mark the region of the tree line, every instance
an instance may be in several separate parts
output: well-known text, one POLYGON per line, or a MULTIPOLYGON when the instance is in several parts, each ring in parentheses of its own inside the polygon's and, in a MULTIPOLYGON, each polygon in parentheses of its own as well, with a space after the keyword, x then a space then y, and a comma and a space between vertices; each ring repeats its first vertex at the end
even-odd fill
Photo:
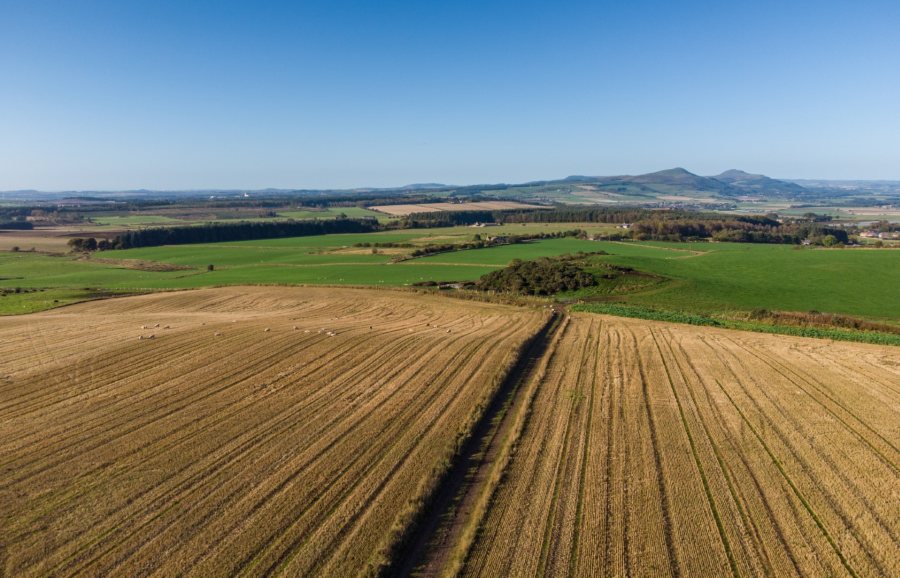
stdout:
POLYGON ((815 244, 830 245, 849 242, 848 232, 842 228, 829 225, 830 218, 812 213, 790 220, 778 221, 774 215, 756 216, 748 215, 724 216, 720 213, 635 208, 591 207, 557 207, 545 209, 530 209, 510 211, 473 211, 418 213, 403 218, 395 226, 402 228, 444 227, 482 223, 514 224, 521 223, 551 223, 570 222, 627 224, 628 228, 608 235, 612 238, 643 240, 682 241, 709 240, 734 242, 799 244, 805 241, 815 244))
POLYGON ((819 222, 799 222, 783 223, 764 217, 741 217, 733 219, 705 220, 691 219, 666 220, 657 218, 636 222, 630 227, 630 237, 636 240, 688 241, 709 239, 724 242, 799 244, 805 241, 812 244, 831 245, 850 242, 848 234, 844 229, 825 225, 819 222))
POLYGON ((167 227, 151 228, 129 231, 107 240, 85 239, 76 238, 68 241, 74 250, 85 250, 124 249, 155 246, 253 240, 288 237, 298 237, 342 233, 366 233, 378 230, 378 223, 373 219, 331 219, 325 220, 282 221, 270 222, 211 223, 195 226, 167 227))
POLYGON ((0 221, 0 229, 13 230, 29 230, 33 229, 33 225, 30 221, 12 220, 10 221, 0 221))

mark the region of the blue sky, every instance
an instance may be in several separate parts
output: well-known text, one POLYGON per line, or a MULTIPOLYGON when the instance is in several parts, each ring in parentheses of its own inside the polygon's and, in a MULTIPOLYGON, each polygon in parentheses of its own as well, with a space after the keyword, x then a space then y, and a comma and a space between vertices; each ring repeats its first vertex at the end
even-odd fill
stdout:
POLYGON ((900 179, 900 1, 732 1, 534 2, 342 1, 303 2, 0 0, 0 188, 75 189, 305 188, 401 185, 416 182, 516 182, 570 175, 640 173, 679 165, 704 175, 735 167, 781 177, 900 179))

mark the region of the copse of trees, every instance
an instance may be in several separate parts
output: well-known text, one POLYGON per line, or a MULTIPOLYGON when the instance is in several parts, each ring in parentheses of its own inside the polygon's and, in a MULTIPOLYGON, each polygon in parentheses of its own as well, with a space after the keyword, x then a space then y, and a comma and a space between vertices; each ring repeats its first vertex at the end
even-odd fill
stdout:
POLYGON ((484 275, 476 282, 476 288, 483 291, 491 291, 515 293, 529 295, 552 295, 562 291, 574 290, 595 285, 596 281, 594 276, 580 268, 577 261, 581 256, 563 256, 555 258, 541 258, 531 261, 514 260, 506 267, 484 275))
POLYGON ((394 225, 397 228, 426 228, 449 227, 463 225, 470 225, 478 223, 490 223, 497 222, 495 211, 480 210, 476 211, 440 211, 425 213, 417 213, 405 216, 397 220, 394 225))
POLYGON ((886 220, 880 220, 872 223, 867 229, 874 230, 880 232, 896 232, 900 231, 900 223, 892 223, 886 220))
POLYGON ((94 251, 98 249, 98 241, 92 237, 90 238, 73 238, 68 240, 67 245, 74 251, 94 251))

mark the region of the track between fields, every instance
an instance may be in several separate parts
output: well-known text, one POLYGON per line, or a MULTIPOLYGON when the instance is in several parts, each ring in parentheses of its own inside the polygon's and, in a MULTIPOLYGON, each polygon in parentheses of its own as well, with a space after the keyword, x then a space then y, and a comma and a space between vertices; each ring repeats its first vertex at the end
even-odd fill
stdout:
POLYGON ((564 312, 556 312, 535 336, 504 382, 451 469, 433 504, 428 510, 415 538, 398 558, 397 576, 440 577, 461 565, 466 550, 472 539, 492 493, 502 475, 503 463, 508 460, 510 447, 514 444, 524 416, 527 412, 534 389, 561 334, 565 331, 566 321, 564 312))

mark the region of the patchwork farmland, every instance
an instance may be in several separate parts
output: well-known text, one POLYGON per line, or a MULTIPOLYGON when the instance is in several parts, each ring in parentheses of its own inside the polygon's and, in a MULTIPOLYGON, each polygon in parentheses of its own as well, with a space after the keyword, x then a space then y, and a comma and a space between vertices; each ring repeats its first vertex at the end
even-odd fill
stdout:
POLYGON ((547 576, 888 576, 900 574, 898 500, 900 448, 900 360, 895 347, 777 336, 585 314, 551 314, 546 307, 519 307, 403 291, 316 287, 298 288, 230 287, 117 298, 0 320, 0 576, 300 575, 547 576))

